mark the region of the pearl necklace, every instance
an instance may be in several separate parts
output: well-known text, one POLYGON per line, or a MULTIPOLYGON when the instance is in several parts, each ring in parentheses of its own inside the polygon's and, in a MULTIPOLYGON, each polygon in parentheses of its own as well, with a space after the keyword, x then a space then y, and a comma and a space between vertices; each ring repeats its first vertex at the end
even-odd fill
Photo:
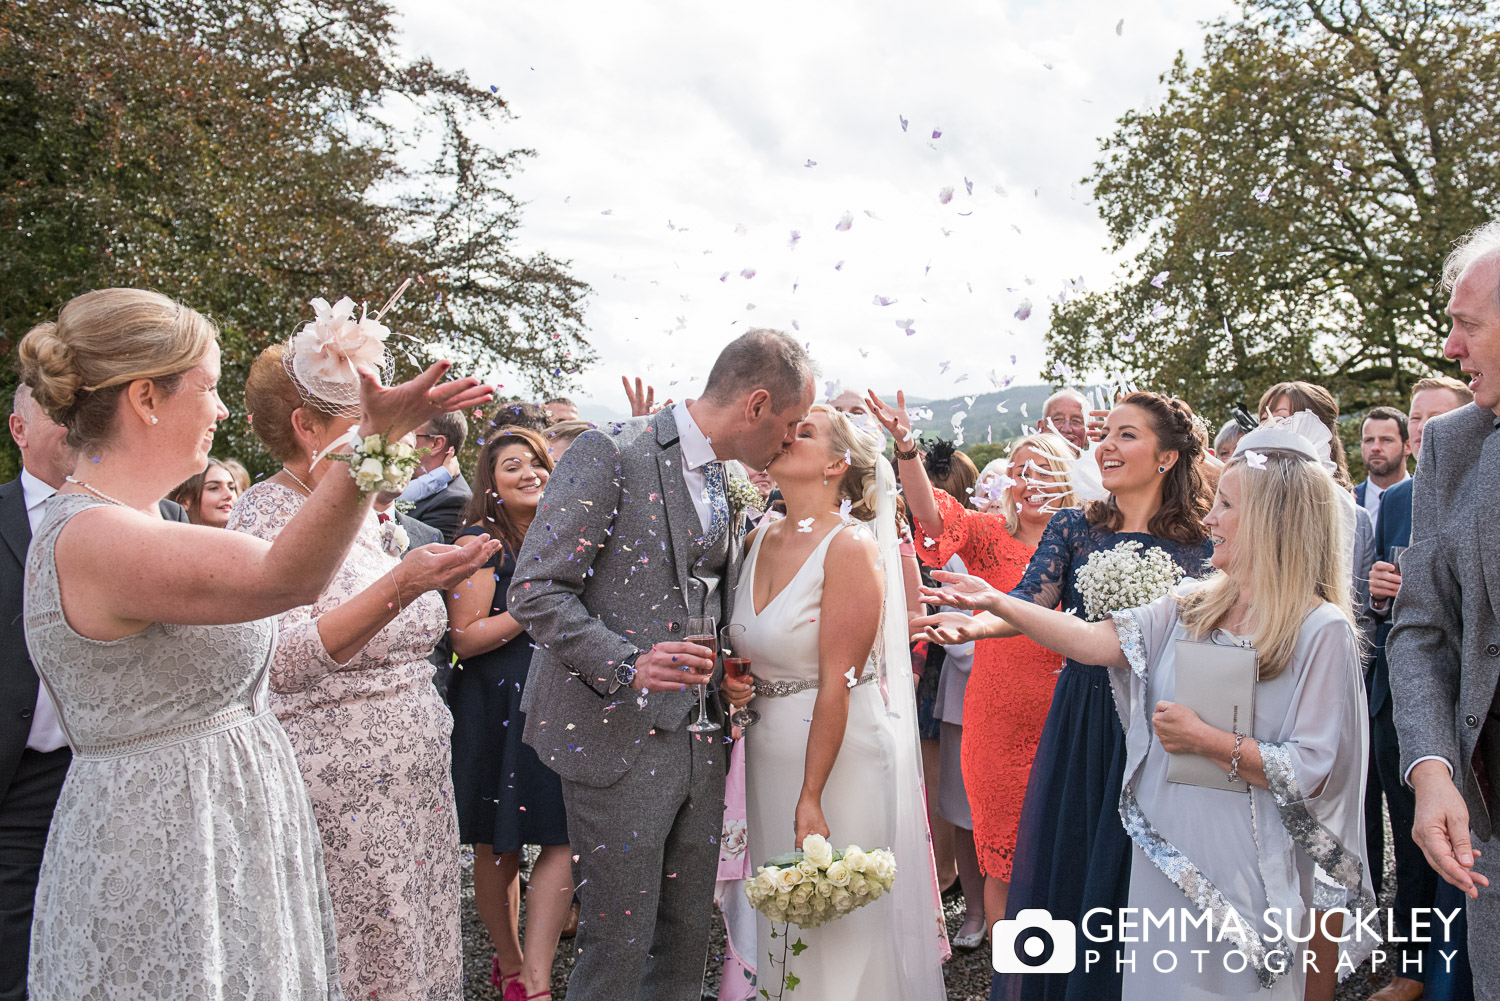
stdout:
POLYGON ((132 506, 104 493, 88 483, 80 480, 71 475, 65 477, 66 481, 82 487, 99 498, 115 505, 128 508, 132 506))
POLYGON ((306 483, 289 469, 283 465, 282 470, 300 486, 311 496, 314 492, 313 488, 306 483))

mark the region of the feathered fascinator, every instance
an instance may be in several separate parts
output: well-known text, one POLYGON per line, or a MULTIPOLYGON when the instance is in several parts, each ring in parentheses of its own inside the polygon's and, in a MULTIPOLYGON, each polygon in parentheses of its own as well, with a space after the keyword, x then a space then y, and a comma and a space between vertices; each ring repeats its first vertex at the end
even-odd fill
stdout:
POLYGON ((409 278, 374 316, 369 316, 347 296, 330 305, 322 296, 311 300, 316 317, 291 337, 283 354, 283 364, 304 399, 326 412, 345 417, 357 417, 360 412, 359 370, 368 371, 383 383, 389 382, 393 369, 393 360, 386 342, 392 332, 380 320, 410 284, 409 278))
POLYGON ((1241 437, 1236 445, 1234 455, 1247 454, 1247 461, 1256 468, 1264 468, 1264 457, 1259 454, 1264 450, 1281 449, 1296 452, 1332 471, 1336 467, 1331 454, 1332 432, 1311 410, 1304 410, 1288 417, 1271 420, 1241 437))
POLYGON ((924 462, 925 467, 929 477, 935 480, 945 480, 950 472, 956 447, 955 442, 939 438, 927 447, 924 462))

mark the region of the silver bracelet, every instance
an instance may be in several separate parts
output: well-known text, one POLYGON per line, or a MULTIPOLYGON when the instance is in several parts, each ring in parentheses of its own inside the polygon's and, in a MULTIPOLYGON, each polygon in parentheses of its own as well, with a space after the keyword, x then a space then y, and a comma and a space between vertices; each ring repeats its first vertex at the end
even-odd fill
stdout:
POLYGON ((1231 757, 1231 765, 1228 775, 1229 781, 1239 781, 1239 765, 1241 757, 1241 743, 1246 735, 1236 732, 1234 746, 1231 757))

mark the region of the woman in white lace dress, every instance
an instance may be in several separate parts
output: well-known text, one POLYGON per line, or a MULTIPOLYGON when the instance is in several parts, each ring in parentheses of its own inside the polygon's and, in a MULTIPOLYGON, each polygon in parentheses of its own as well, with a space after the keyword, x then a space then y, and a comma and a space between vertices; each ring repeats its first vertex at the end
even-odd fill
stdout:
MULTIPOLYGON (((25 627, 32 658, 56 705, 75 756, 51 826, 37 891, 30 968, 30 996, 38 1001, 93 999, 341 998, 331 909, 311 807, 286 736, 268 709, 267 684, 276 615, 317 598, 343 560, 370 507, 348 472, 332 472, 273 544, 238 533, 162 521, 156 502, 206 463, 216 424, 228 415, 218 398, 219 353, 214 326, 199 314, 153 291, 114 289, 88 293, 65 304, 57 319, 30 330, 18 349, 23 379, 81 456, 33 539, 26 570, 25 627)), ((437 386, 445 363, 391 390, 361 379, 362 426, 400 437, 439 413, 484 401, 492 391, 467 379, 437 386)))
MULTIPOLYGON (((450 768, 452 716, 435 689, 429 655, 448 624, 439 590, 454 586, 476 569, 477 557, 454 569, 444 555, 457 547, 429 545, 401 557, 396 520, 381 521, 370 511, 343 563, 317 600, 281 615, 270 673, 271 707, 291 739, 317 818, 338 938, 341 979, 348 997, 403 1001, 462 1001, 462 977, 458 832, 450 768)), ((348 432, 354 420, 328 413, 297 387, 282 361, 283 347, 276 344, 257 357, 247 378, 246 405, 256 435, 283 468, 246 491, 227 526, 272 542, 286 529, 325 476, 338 474, 328 463, 311 460, 348 432)))

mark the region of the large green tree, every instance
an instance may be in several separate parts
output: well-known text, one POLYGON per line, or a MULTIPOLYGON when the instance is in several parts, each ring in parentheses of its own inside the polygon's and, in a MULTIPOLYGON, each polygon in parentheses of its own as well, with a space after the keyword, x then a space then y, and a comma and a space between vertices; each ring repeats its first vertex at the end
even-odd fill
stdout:
POLYGON ((499 95, 429 63, 400 57, 391 6, 378 0, 122 0, 22 0, 0 6, 0 353, 0 385, 14 382, 14 349, 24 331, 85 289, 125 285, 156 288, 208 313, 220 324, 225 354, 225 400, 233 412, 219 447, 254 462, 257 454, 242 413, 242 377, 255 354, 311 317, 310 298, 348 295, 376 306, 408 276, 419 279, 386 321, 398 334, 397 359, 408 370, 437 348, 470 371, 510 364, 527 372, 535 391, 562 389, 591 357, 580 307, 589 289, 546 253, 520 254, 515 247, 521 208, 504 186, 529 150, 497 150, 489 144, 509 114, 499 95))
POLYGON ((1500 211, 1500 24, 1487 4, 1473 0, 1332 0, 1302 3, 1244 2, 1239 19, 1212 22, 1200 59, 1181 55, 1162 79, 1168 93, 1156 108, 1127 113, 1106 140, 1090 184, 1117 251, 1129 251, 1124 279, 1112 288, 1054 306, 1048 340, 1051 357, 1075 368, 1124 371, 1145 387, 1173 390, 1214 415, 1237 398, 1253 407, 1263 387, 1286 378, 1323 382, 1340 394, 1345 412, 1404 398, 1411 382, 1427 373, 1456 371, 1441 355, 1446 297, 1439 289, 1442 261, 1455 238, 1500 211))

